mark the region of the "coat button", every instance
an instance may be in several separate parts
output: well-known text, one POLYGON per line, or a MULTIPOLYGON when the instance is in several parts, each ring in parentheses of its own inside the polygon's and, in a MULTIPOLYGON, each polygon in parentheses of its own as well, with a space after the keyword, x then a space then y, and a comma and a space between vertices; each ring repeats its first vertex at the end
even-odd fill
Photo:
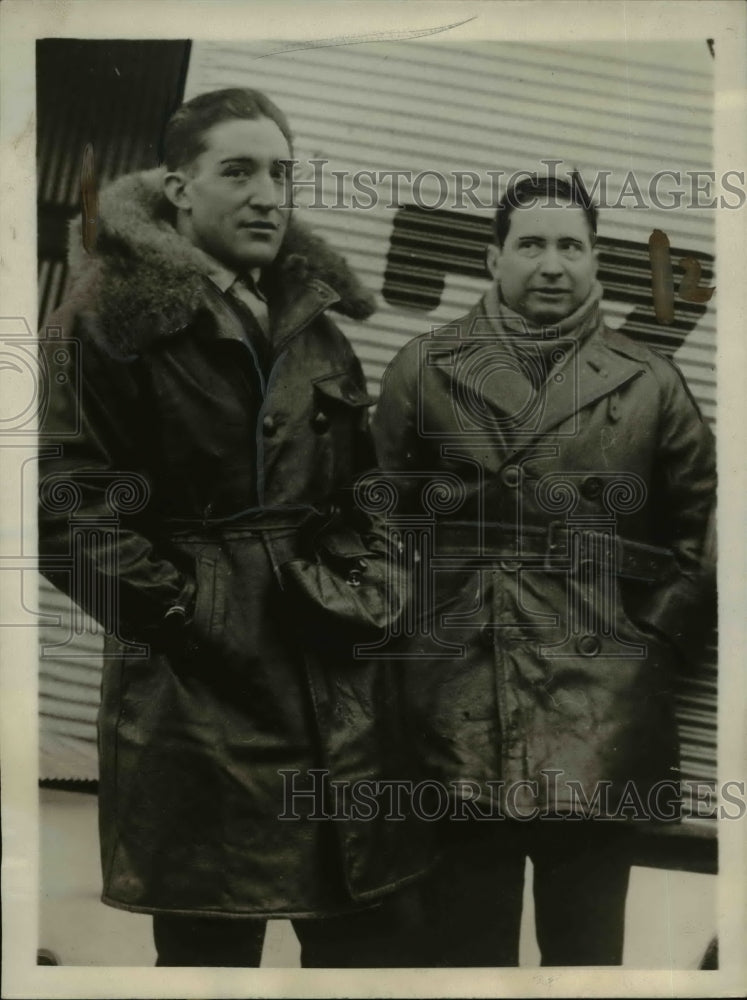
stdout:
POLYGON ((521 469, 516 465, 509 465, 504 468, 501 475, 502 480, 505 485, 513 488, 519 485, 521 478, 521 469))
POLYGON ((601 646, 599 639, 595 635, 587 634, 582 636, 577 640, 576 647, 578 651, 581 655, 590 657, 595 656, 599 653, 601 646))
POLYGON ((266 437, 271 437, 276 433, 277 425, 275 418, 272 415, 268 414, 264 416, 262 423, 263 432, 266 437))
POLYGON ((601 479, 594 476, 590 476, 583 480, 580 490, 582 496, 588 500, 594 500, 598 498, 602 492, 603 484, 601 479))
POLYGON ((357 569, 351 569, 348 574, 347 578, 347 582, 349 586, 356 588, 361 585, 361 570, 357 569))
POLYGON ((313 416, 312 425, 315 431, 320 434, 326 432, 330 425, 330 420, 326 413, 319 411, 313 416))

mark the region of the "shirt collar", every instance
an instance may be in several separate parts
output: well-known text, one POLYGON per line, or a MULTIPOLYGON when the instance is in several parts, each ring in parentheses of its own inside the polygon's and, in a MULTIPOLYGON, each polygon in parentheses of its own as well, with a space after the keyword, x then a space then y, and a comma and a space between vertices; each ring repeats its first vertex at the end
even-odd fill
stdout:
MULTIPOLYGON (((240 276, 237 272, 227 267, 217 260, 208 254, 204 254, 206 261, 206 275, 223 293, 227 292, 240 276)), ((260 275, 260 268, 251 269, 250 273, 255 283, 255 287, 260 275)))

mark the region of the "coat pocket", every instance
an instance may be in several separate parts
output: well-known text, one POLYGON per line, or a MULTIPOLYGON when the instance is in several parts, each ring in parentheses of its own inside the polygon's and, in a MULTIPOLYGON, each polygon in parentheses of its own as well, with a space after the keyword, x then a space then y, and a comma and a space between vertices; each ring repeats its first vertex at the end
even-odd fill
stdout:
POLYGON ((662 631, 650 625, 639 608, 643 608, 650 599, 649 588, 644 585, 624 582, 618 576, 615 581, 615 627, 619 638, 645 644, 647 655, 655 651, 664 656, 674 651, 674 645, 671 639, 662 631))
POLYGON ((314 469, 320 489, 324 491, 334 490, 350 482, 361 469, 372 467, 375 463, 375 456, 368 429, 368 408, 374 403, 362 384, 349 372, 336 372, 312 380, 311 429, 313 433, 312 444, 314 469))
POLYGON ((313 383, 315 394, 315 400, 322 405, 328 404, 354 407, 366 407, 372 405, 374 400, 349 372, 337 372, 313 379, 313 383))
POLYGON ((348 424, 352 421, 354 426, 362 427, 366 419, 367 408, 373 404, 374 400, 356 380, 347 372, 340 372, 313 379, 313 400, 312 427, 315 433, 320 435, 325 434, 341 424, 348 424))

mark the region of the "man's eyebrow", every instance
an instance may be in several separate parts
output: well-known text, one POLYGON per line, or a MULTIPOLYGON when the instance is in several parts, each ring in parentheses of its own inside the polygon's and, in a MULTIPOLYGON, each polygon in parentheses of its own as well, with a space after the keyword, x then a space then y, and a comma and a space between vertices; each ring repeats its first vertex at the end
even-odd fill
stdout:
MULTIPOLYGON (((259 161, 254 157, 242 155, 237 155, 224 158, 219 161, 219 165, 236 164, 242 164, 253 165, 259 161)), ((270 162, 272 166, 280 165, 284 166, 290 162, 293 162, 290 157, 286 156, 274 157, 270 162)))

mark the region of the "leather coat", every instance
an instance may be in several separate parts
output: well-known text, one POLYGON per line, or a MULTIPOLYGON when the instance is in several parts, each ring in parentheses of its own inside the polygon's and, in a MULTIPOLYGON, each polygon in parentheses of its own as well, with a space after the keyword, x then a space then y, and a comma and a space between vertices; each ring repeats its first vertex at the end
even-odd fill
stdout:
POLYGON ((465 317, 407 344, 387 369, 374 421, 379 460, 392 489, 389 517, 411 534, 420 553, 420 604, 411 615, 420 625, 400 638, 402 695, 416 758, 424 774, 450 784, 453 794, 514 815, 529 816, 547 808, 566 812, 619 814, 627 793, 633 796, 637 815, 665 813, 676 789, 657 791, 657 782, 678 780, 679 772, 673 693, 675 675, 704 634, 703 543, 714 495, 715 461, 712 436, 675 365, 667 358, 604 327, 597 307, 588 309, 570 339, 561 335, 549 355, 549 377, 537 377, 541 352, 529 344, 523 370, 500 322, 482 299, 465 317))
POLYGON ((299 624, 298 610, 284 593, 279 565, 302 554, 303 521, 311 514, 346 506, 347 486, 374 460, 366 413, 371 402, 359 362, 346 338, 325 312, 332 307, 358 319, 373 311, 370 300, 340 256, 292 221, 276 268, 266 275, 272 342, 269 346, 252 316, 206 278, 200 252, 177 234, 167 216, 159 171, 122 178, 102 194, 97 250, 91 257, 73 248, 72 262, 79 275, 69 299, 47 323, 41 363, 54 372, 66 351, 72 360, 67 378, 51 381, 50 400, 43 431, 40 476, 40 548, 43 570, 108 629, 99 722, 101 844, 105 902, 131 910, 286 916, 337 913, 394 888, 417 872, 421 863, 395 842, 399 828, 383 822, 325 821, 329 800, 314 769, 326 769, 333 780, 372 779, 384 773, 394 748, 379 670, 338 648, 332 653, 299 624))

